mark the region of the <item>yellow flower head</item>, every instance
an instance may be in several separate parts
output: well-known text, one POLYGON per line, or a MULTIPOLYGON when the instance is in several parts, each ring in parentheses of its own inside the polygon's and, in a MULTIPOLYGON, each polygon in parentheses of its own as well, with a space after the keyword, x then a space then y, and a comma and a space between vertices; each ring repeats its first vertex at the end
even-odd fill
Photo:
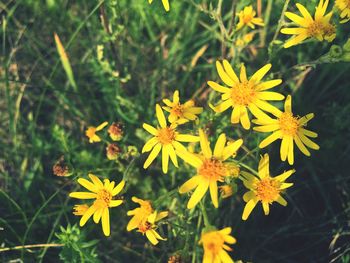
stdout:
POLYGON ((247 6, 237 14, 239 18, 239 22, 236 27, 236 30, 239 30, 246 25, 253 29, 255 28, 255 25, 262 26, 264 26, 264 23, 262 19, 257 17, 254 16, 256 16, 256 12, 253 9, 252 5, 248 6, 247 6))
POLYGON ((212 231, 202 233, 201 238, 198 244, 203 244, 204 252, 203 259, 203 263, 209 262, 226 263, 233 263, 233 261, 229 255, 226 251, 232 251, 232 249, 224 243, 232 244, 236 244, 236 239, 230 235, 231 231, 231 227, 226 227, 225 229, 212 231))
POLYGON ((253 39, 255 34, 254 32, 250 32, 252 33, 248 33, 243 36, 238 38, 235 42, 235 45, 242 48, 249 44, 253 39))
POLYGON ((329 42, 333 41, 336 35, 336 30, 334 25, 329 22, 331 18, 333 13, 332 11, 326 14, 327 7, 330 0, 320 0, 320 1, 317 7, 313 18, 306 8, 297 2, 296 6, 302 15, 302 17, 290 12, 286 12, 285 15, 300 27, 289 28, 285 28, 281 29, 281 33, 286 34, 292 35, 296 35, 284 44, 284 48, 288 48, 295 45, 302 43, 305 39, 310 38, 315 38, 320 41, 326 40, 329 42))
POLYGON ((223 197, 224 199, 229 197, 233 195, 233 190, 231 186, 229 185, 222 185, 224 186, 219 186, 220 191, 222 199, 223 197))
POLYGON ((203 109, 202 107, 195 107, 194 101, 192 100, 187 101, 183 104, 180 103, 179 98, 179 92, 180 91, 176 90, 173 95, 173 99, 172 103, 169 99, 164 99, 163 101, 167 106, 163 107, 164 110, 170 113, 168 120, 171 123, 177 122, 178 124, 182 124, 187 122, 196 120, 198 114, 202 113, 203 109))
MULTIPOLYGON (((169 0, 162 0, 163 5, 165 10, 168 12, 170 9, 169 0)), ((148 1, 150 5, 153 1, 154 0, 148 0, 148 1)))
POLYGON ((112 123, 112 125, 108 128, 108 132, 110 136, 110 138, 114 141, 120 141, 122 139, 123 135, 123 127, 121 123, 112 123))
POLYGON ((310 113, 300 118, 293 115, 292 111, 291 100, 290 94, 285 101, 285 111, 280 113, 276 115, 278 119, 272 119, 272 118, 261 120, 254 120, 255 123, 262 126, 254 127, 254 131, 265 132, 274 132, 266 138, 260 143, 259 147, 263 148, 267 146, 273 142, 278 139, 282 139, 280 151, 281 159, 284 162, 288 156, 288 161, 291 166, 294 162, 294 142, 298 147, 302 153, 303 153, 307 156, 310 156, 310 152, 305 146, 305 145, 312 149, 317 150, 320 148, 317 144, 310 140, 308 137, 315 138, 318 136, 317 133, 311 131, 304 128, 308 122, 314 117, 314 113, 310 113))
POLYGON ((235 153, 243 143, 242 138, 226 146, 226 135, 221 133, 215 145, 214 152, 210 149, 210 144, 203 130, 199 130, 200 144, 202 152, 197 155, 187 152, 181 152, 180 157, 185 161, 197 169, 197 175, 194 176, 182 185, 179 189, 180 194, 186 193, 196 188, 188 202, 187 208, 191 209, 197 205, 203 197, 209 188, 212 202, 214 207, 218 208, 218 189, 217 182, 224 182, 224 177, 232 175, 230 162, 224 162, 235 153))
POLYGON ((85 213, 89 208, 89 206, 85 204, 81 204, 83 205, 76 205, 72 208, 74 209, 73 214, 79 216, 81 216, 85 214, 85 213))
POLYGON ((340 16, 343 20, 340 21, 340 23, 344 23, 349 21, 350 19, 350 1, 348 0, 335 0, 335 5, 340 11, 340 16))
POLYGON ((147 131, 154 136, 146 142, 142 149, 142 153, 151 151, 149 155, 144 164, 144 169, 148 168, 160 152, 162 149, 162 168, 164 173, 167 173, 168 169, 169 157, 175 166, 178 167, 177 157, 175 150, 187 150, 180 142, 198 142, 199 140, 198 136, 179 134, 176 130, 177 124, 173 123, 169 126, 167 125, 167 121, 161 108, 157 103, 156 108, 156 113, 159 125, 157 128, 145 123, 143 124, 143 128, 147 131))
POLYGON ((104 127, 108 125, 108 122, 103 122, 103 123, 96 127, 91 126, 89 127, 88 128, 85 133, 88 138, 90 143, 99 142, 101 141, 101 138, 95 133, 98 131, 102 130, 104 127))
POLYGON ((87 206, 76 206, 74 214, 78 215, 82 215, 80 222, 80 226, 84 226, 91 216, 93 216, 94 223, 98 224, 101 219, 103 233, 107 236, 111 235, 110 234, 110 229, 109 208, 116 207, 122 204, 124 202, 119 199, 112 199, 121 192, 125 185, 125 181, 121 181, 116 187, 114 181, 110 181, 107 179, 105 179, 103 184, 100 179, 93 174, 89 174, 89 178, 91 179, 91 182, 83 178, 78 178, 78 183, 91 192, 73 192, 69 194, 70 197, 80 199, 95 199, 92 205, 88 207, 87 206))
POLYGON ((155 223, 168 216, 168 212, 163 212, 157 213, 159 212, 155 211, 150 215, 149 215, 146 221, 141 222, 141 223, 138 227, 138 232, 139 232, 146 236, 150 242, 154 245, 156 245, 160 242, 157 240, 166 240, 166 239, 160 236, 156 231, 157 227, 155 223))
POLYGON ((151 202, 147 200, 143 200, 136 197, 132 197, 132 201, 139 204, 141 206, 127 212, 128 217, 129 216, 133 216, 130 220, 127 226, 127 231, 130 231, 136 228, 138 228, 141 223, 147 221, 147 219, 154 211, 151 202))
POLYGON ((293 169, 287 171, 275 177, 270 177, 269 166, 269 155, 265 154, 261 159, 259 163, 258 173, 258 177, 257 177, 250 173, 243 171, 241 173, 243 177, 243 182, 245 186, 249 191, 244 194, 243 199, 247 203, 245 207, 242 215, 242 219, 245 220, 248 218, 251 212, 259 201, 262 203, 263 208, 265 215, 269 215, 269 205, 273 203, 273 202, 277 202, 285 207, 287 205, 287 201, 281 196, 281 192, 285 189, 291 187, 294 183, 285 183, 286 179, 296 171, 293 169))
POLYGON ((231 123, 241 123, 244 129, 250 129, 250 122, 247 109, 257 118, 265 119, 270 117, 265 113, 262 110, 274 113, 281 112, 276 108, 266 101, 269 100, 283 100, 284 96, 277 92, 265 91, 280 84, 283 80, 277 79, 266 81, 261 81, 270 69, 272 64, 267 64, 260 69, 248 80, 245 66, 242 64, 240 72, 240 79, 236 74, 227 60, 224 60, 222 64, 218 61, 216 63, 217 70, 222 81, 230 88, 222 86, 217 83, 212 81, 208 81, 208 85, 213 89, 221 93, 223 102, 216 106, 209 105, 214 111, 219 113, 224 111, 231 107, 233 108, 231 116, 231 123))

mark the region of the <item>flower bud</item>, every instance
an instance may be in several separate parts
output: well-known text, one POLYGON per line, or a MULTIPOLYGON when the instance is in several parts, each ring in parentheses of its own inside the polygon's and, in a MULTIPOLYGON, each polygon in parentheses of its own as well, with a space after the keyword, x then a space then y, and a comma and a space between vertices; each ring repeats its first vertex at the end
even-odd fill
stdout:
POLYGON ((123 128, 121 123, 111 123, 113 124, 109 127, 108 132, 110 136, 113 141, 120 141, 122 139, 123 135, 123 128))
POLYGON ((119 155, 121 152, 121 150, 119 146, 115 144, 109 144, 106 148, 106 154, 108 159, 111 160, 116 160, 119 156, 119 155))

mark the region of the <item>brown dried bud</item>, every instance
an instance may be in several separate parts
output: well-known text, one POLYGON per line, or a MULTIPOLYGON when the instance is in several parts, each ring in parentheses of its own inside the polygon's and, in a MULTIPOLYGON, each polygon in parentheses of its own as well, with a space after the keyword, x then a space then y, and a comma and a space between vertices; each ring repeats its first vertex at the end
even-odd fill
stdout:
POLYGON ((69 169, 67 165, 65 164, 64 160, 64 156, 61 156, 59 160, 53 165, 53 174, 57 176, 64 177, 72 175, 69 173, 69 169))
POLYGON ((181 257, 180 255, 173 255, 169 257, 168 262, 169 263, 184 263, 184 262, 181 257))
POLYGON ((109 144, 106 148, 106 154, 108 159, 111 160, 116 160, 119 156, 119 155, 121 152, 121 150, 119 146, 115 144, 109 144))
POLYGON ((111 123, 113 124, 109 127, 108 132, 110 136, 113 141, 120 141, 122 139, 123 135, 123 128, 122 124, 118 122, 119 123, 111 123))

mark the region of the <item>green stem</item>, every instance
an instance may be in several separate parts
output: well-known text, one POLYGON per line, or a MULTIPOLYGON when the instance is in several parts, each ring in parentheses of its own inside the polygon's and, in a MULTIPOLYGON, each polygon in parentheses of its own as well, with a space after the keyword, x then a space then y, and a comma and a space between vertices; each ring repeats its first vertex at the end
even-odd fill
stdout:
POLYGON ((211 225, 209 222, 207 213, 202 200, 201 202, 200 200, 200 207, 203 215, 204 223, 205 227, 207 227, 211 225))

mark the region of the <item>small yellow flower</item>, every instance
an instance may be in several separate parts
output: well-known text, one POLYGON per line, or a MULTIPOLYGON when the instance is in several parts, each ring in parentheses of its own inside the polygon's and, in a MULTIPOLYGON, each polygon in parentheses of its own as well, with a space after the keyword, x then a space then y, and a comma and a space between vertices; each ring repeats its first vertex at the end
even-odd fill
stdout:
POLYGON ((286 12, 285 15, 300 27, 289 28, 285 28, 281 29, 281 33, 286 34, 292 35, 296 35, 284 44, 284 48, 288 48, 295 45, 302 43, 305 39, 310 38, 315 38, 320 41, 325 40, 329 42, 333 41, 336 35, 336 30, 334 25, 329 22, 331 18, 333 13, 332 11, 326 14, 327 7, 330 0, 320 0, 320 1, 317 7, 313 18, 306 8, 297 2, 296 6, 302 15, 302 17, 290 12, 286 12))
POLYGON ((312 149, 317 150, 320 148, 317 144, 311 141, 308 137, 315 138, 318 136, 317 133, 311 131, 304 128, 308 122, 314 117, 314 113, 310 113, 300 118, 293 115, 292 111, 291 100, 290 94, 285 101, 285 111, 277 114, 277 119, 254 120, 253 122, 262 126, 254 127, 254 131, 265 132, 274 132, 266 138, 260 143, 259 147, 263 148, 267 146, 273 142, 278 139, 282 139, 280 151, 281 159, 284 162, 288 156, 288 161, 291 166, 294 162, 294 141, 302 153, 310 157, 310 153, 305 145, 312 149))
POLYGON ((110 138, 114 141, 120 141, 122 139, 123 135, 123 128, 121 123, 112 123, 112 125, 108 128, 108 132, 110 136, 110 138))
POLYGON ((218 208, 218 189, 217 182, 223 182, 225 176, 232 176, 231 167, 229 162, 224 163, 228 158, 232 156, 234 152, 236 152, 242 144, 244 140, 240 139, 226 146, 226 135, 221 133, 215 145, 214 152, 210 149, 210 144, 203 130, 199 130, 200 144, 202 153, 197 155, 187 152, 183 152, 178 156, 197 169, 197 175, 194 176, 182 185, 179 189, 180 194, 186 193, 196 188, 188 202, 187 206, 188 210, 194 208, 203 197, 209 188, 212 202, 214 207, 218 208))
POLYGON ((265 113, 262 110, 274 113, 281 112, 276 108, 266 101, 269 100, 283 100, 284 96, 281 94, 276 92, 266 91, 280 84, 283 80, 279 79, 275 79, 267 81, 261 81, 263 78, 271 68, 271 64, 267 64, 261 68, 248 80, 245 67, 242 63, 240 74, 240 80, 227 60, 224 60, 222 64, 218 60, 216 63, 217 70, 219 75, 222 80, 229 88, 222 86, 217 83, 212 81, 208 81, 209 86, 216 91, 223 93, 221 99, 224 101, 217 106, 209 105, 215 112, 221 113, 231 107, 233 108, 231 116, 231 122, 235 124, 241 122, 244 129, 250 129, 250 120, 248 114, 247 109, 257 118, 266 119, 270 117, 265 113))
POLYGON ((235 45, 239 47, 244 47, 250 43, 253 40, 255 33, 253 32, 249 33, 244 35, 245 36, 240 37, 235 41, 235 45))
POLYGON ((348 0, 335 0, 335 6, 341 11, 340 16, 343 20, 340 21, 340 23, 345 23, 349 21, 350 19, 350 1, 348 0))
POLYGON ((89 206, 85 204, 81 204, 83 205, 76 205, 72 208, 74 209, 73 214, 79 216, 81 216, 85 214, 85 213, 89 208, 89 206))
POLYGON ((222 185, 224 186, 219 186, 220 191, 221 195, 222 198, 224 199, 229 197, 233 195, 233 190, 231 186, 229 185, 222 185))
POLYGON ((155 211, 149 216, 148 216, 147 220, 141 223, 138 227, 138 232, 139 232, 146 236, 150 242, 154 245, 156 245, 160 242, 157 240, 167 240, 161 236, 156 232, 157 226, 154 224, 168 215, 168 212, 163 212, 159 213, 155 211))
POLYGON ((221 230, 216 230, 202 233, 201 238, 198 244, 203 244, 204 252, 202 263, 211 263, 213 262, 218 263, 233 263, 232 259, 226 251, 232 251, 232 249, 224 243, 232 244, 236 244, 236 239, 230 235, 231 231, 231 227, 227 227, 221 230))
POLYGON ((189 135, 185 134, 179 134, 176 130, 177 124, 173 123, 169 126, 167 126, 167 122, 161 107, 157 103, 156 108, 156 114, 160 127, 156 128, 148 124, 144 123, 143 128, 148 132, 154 136, 146 142, 142 149, 142 153, 151 151, 149 155, 144 164, 144 169, 147 169, 157 156, 162 149, 162 169, 165 174, 168 170, 169 156, 174 166, 178 167, 177 157, 175 150, 186 150, 185 146, 184 146, 179 142, 198 142, 199 140, 198 136, 189 135))
POLYGON ((265 154, 261 159, 259 163, 258 173, 258 177, 257 177, 250 173, 243 171, 241 173, 243 177, 243 184, 249 191, 244 194, 243 199, 246 203, 242 216, 243 221, 247 219, 254 208, 259 201, 261 202, 265 215, 269 215, 269 205, 273 203, 273 202, 277 202, 283 206, 287 206, 287 201, 281 196, 281 192, 293 185, 293 183, 285 183, 285 180, 296 171, 293 169, 287 171, 275 177, 270 177, 269 166, 269 155, 265 154))
POLYGON ((82 215, 80 222, 80 227, 84 226, 91 216, 93 216, 93 220, 97 225, 101 219, 102 229, 105 236, 110 236, 110 221, 109 208, 116 207, 122 204, 124 202, 122 200, 112 199, 121 192, 126 182, 122 181, 116 186, 114 181, 110 181, 107 179, 105 179, 103 184, 100 179, 93 174, 89 174, 89 178, 93 181, 91 182, 83 178, 78 178, 78 183, 91 192, 73 192, 69 194, 70 197, 80 199, 95 199, 92 205, 87 207, 87 205, 76 206, 75 208, 74 214, 78 215, 82 215))
POLYGON ((187 101, 183 104, 180 103, 179 98, 179 92, 180 91, 176 90, 173 95, 173 99, 172 103, 169 99, 163 99, 163 101, 167 106, 162 107, 164 110, 170 113, 168 120, 171 123, 177 122, 178 124, 182 124, 187 122, 189 121, 193 121, 197 119, 197 115, 203 112, 203 108, 201 107, 195 107, 194 101, 192 100, 187 101))
POLYGON ((239 17, 239 22, 236 27, 236 30, 239 30, 246 25, 253 29, 255 28, 255 25, 262 26, 264 26, 264 23, 262 19, 257 17, 254 16, 256 16, 256 12, 253 9, 252 5, 248 6, 247 6, 237 14, 239 17))
MULTIPOLYGON (((163 5, 165 10, 168 12, 170 9, 169 0, 162 0, 163 5)), ((150 5, 153 1, 154 0, 148 0, 148 1, 150 5)))
POLYGON ((88 138, 90 143, 99 142, 101 141, 101 138, 95 133, 98 131, 102 130, 104 127, 108 125, 108 122, 103 122, 103 123, 96 127, 91 126, 89 127, 88 128, 85 133, 88 138))
POLYGON ((127 231, 130 231, 136 228, 143 222, 147 221, 147 219, 154 211, 151 202, 147 200, 143 200, 136 197, 132 197, 132 201, 139 204, 141 206, 127 212, 128 217, 129 216, 133 216, 130 220, 127 226, 127 231))

